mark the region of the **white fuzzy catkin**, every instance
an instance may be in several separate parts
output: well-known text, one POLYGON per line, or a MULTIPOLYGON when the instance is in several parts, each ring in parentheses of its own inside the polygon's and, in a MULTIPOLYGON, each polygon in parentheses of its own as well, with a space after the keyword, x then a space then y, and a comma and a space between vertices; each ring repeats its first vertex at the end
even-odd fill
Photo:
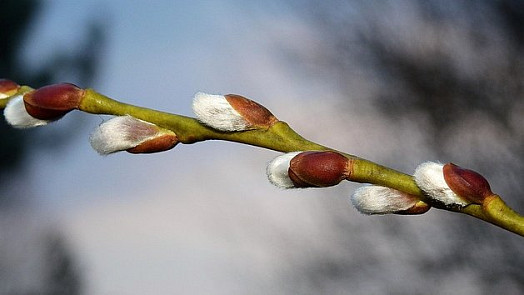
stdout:
POLYGON ((351 197, 351 201, 354 207, 360 212, 366 214, 386 214, 395 213, 406 210, 414 206, 419 201, 416 197, 391 188, 374 185, 369 185, 358 188, 351 197))
POLYGON ((297 155, 302 152, 290 152, 292 153, 287 153, 277 157, 271 161, 268 165, 266 170, 269 181, 274 185, 280 188, 293 188, 295 187, 292 181, 289 177, 288 171, 290 166, 290 161, 297 155))
POLYGON ((229 103, 223 95, 213 95, 199 92, 195 94, 192 107, 199 121, 215 129, 222 131, 244 131, 250 129, 250 125, 229 103))
POLYGON ((9 101, 4 110, 4 116, 7 122, 11 125, 16 128, 29 128, 46 125, 51 121, 47 120, 41 120, 33 117, 27 113, 23 99, 23 95, 19 95, 14 97, 9 101))
POLYGON ((154 138, 159 135, 159 129, 154 124, 134 118, 134 117, 128 115, 124 116, 118 116, 100 124, 90 136, 90 142, 92 147, 101 155, 107 155, 116 152, 127 150, 133 148, 146 141, 154 138))
POLYGON ((444 178, 443 169, 443 164, 432 162, 426 162, 419 165, 416 169, 414 175, 415 182, 419 187, 428 197, 446 205, 457 206, 465 206, 469 204, 469 202, 461 198, 452 191, 447 184, 444 178))

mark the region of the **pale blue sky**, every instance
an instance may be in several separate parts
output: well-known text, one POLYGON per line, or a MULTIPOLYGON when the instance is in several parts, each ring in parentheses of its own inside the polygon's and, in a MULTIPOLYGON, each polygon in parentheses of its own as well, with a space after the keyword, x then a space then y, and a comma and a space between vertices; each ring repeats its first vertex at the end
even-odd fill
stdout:
MULTIPOLYGON (((211 142, 188 146, 180 145, 170 152, 152 155, 133 155, 125 153, 101 157, 88 144, 88 133, 105 118, 74 113, 46 128, 58 130, 78 119, 85 120, 85 128, 81 128, 68 146, 57 152, 34 150, 23 180, 32 188, 36 206, 45 220, 58 224, 70 239, 86 279, 87 294, 234 294, 277 293, 278 270, 285 266, 279 262, 281 242, 270 229, 277 227, 286 232, 305 227, 307 231, 298 231, 301 238, 308 240, 320 230, 310 217, 309 206, 314 206, 316 199, 303 200, 316 192, 302 192, 299 197, 290 192, 282 192, 269 185, 265 175, 265 166, 277 153, 231 143, 211 142)), ((314 115, 328 124, 335 119, 329 116, 330 105, 316 106, 314 97, 327 94, 337 97, 329 85, 304 79, 304 74, 293 71, 280 52, 281 48, 301 47, 314 38, 307 25, 270 2, 263 5, 238 1, 49 1, 35 26, 31 40, 24 52, 30 62, 36 65, 59 48, 75 48, 89 19, 100 17, 106 21, 108 42, 103 57, 103 64, 95 85, 91 85, 104 94, 132 103, 191 116, 191 99, 195 92, 236 93, 253 98, 270 108, 278 116, 294 121, 294 127, 328 144, 344 144, 315 129, 316 122, 306 119, 314 115)), ((347 192, 338 197, 346 205, 347 192)))
MULTIPOLYGON (((104 94, 132 103, 191 116, 191 98, 198 90, 214 93, 240 93, 247 96, 254 96, 260 101, 270 100, 279 83, 290 84, 277 91, 282 95, 294 88, 291 74, 274 53, 278 45, 273 36, 276 32, 287 34, 296 26, 292 18, 286 19, 255 9, 256 5, 241 6, 234 1, 155 1, 154 5, 145 1, 52 1, 43 10, 32 39, 35 46, 29 45, 26 51, 29 60, 37 64, 44 57, 53 55, 53 50, 75 47, 89 20, 102 17, 107 25, 107 47, 102 56, 103 63, 95 85, 84 85, 95 88, 104 94), (284 71, 283 75, 289 75, 286 83, 279 76, 284 71), (282 28, 277 28, 274 23, 281 21, 282 28)), ((67 121, 76 116, 86 119, 89 126, 75 138, 75 144, 68 147, 60 157, 48 159, 53 163, 59 162, 64 169, 49 171, 48 177, 60 178, 65 171, 81 170, 92 175, 87 179, 71 174, 71 185, 49 186, 49 179, 34 178, 41 192, 47 191, 44 206, 51 208, 69 203, 62 196, 71 195, 80 188, 107 191, 113 183, 104 181, 108 174, 121 177, 126 174, 117 172, 97 173, 114 160, 119 166, 108 166, 120 168, 125 158, 150 163, 156 156, 146 158, 121 155, 100 158, 89 146, 87 140, 89 132, 104 118, 74 114, 56 124, 67 129, 67 121)), ((136 182, 129 179, 130 190, 136 182)), ((47 167, 41 162, 34 162, 41 167, 47 167)), ((278 16, 283 13, 275 9, 278 16)), ((72 207, 77 203, 71 201, 72 207)), ((36 169, 35 174, 41 173, 36 169)))
MULTIPOLYGON (((16 224, 28 233, 34 226, 37 238, 50 224, 63 232, 70 243, 85 280, 86 294, 308 294, 311 290, 294 290, 309 285, 310 267, 327 270, 338 259, 355 262, 351 279, 337 278, 338 285, 319 281, 323 289, 339 293, 346 291, 346 283, 355 285, 358 294, 384 293, 413 280, 424 281, 419 266, 427 261, 438 261, 438 253, 455 250, 461 244, 448 238, 448 213, 432 210, 420 217, 365 217, 351 207, 347 199, 358 185, 346 182, 336 187, 323 190, 280 190, 270 185, 265 176, 265 165, 278 153, 233 143, 211 142, 179 146, 168 152, 149 155, 118 154, 101 157, 88 144, 89 133, 107 117, 73 112, 44 130, 56 131, 75 128, 78 134, 70 139, 70 144, 57 151, 39 149, 36 140, 25 170, 10 183, 21 195, 28 194, 34 201, 30 212, 21 214, 5 225, 16 224), (376 263, 361 273, 359 263, 367 264, 368 258, 376 263), (81 128, 73 123, 83 119, 81 128)), ((311 24, 277 1, 47 1, 24 51, 27 61, 36 67, 59 50, 76 49, 89 20, 99 18, 107 24, 107 46, 104 50, 100 72, 92 87, 107 95, 130 103, 191 116, 191 98, 197 91, 241 94, 260 102, 304 136, 320 143, 384 164, 400 165, 408 173, 421 162, 429 160, 450 161, 455 159, 436 159, 426 133, 426 116, 416 113, 391 122, 366 101, 384 91, 376 76, 366 76, 367 69, 351 58, 342 62, 356 70, 339 79, 328 69, 315 63, 329 38, 322 38, 311 24), (305 59, 288 59, 296 54, 305 59)), ((340 12, 350 22, 367 17, 374 18, 391 45, 404 47, 407 53, 427 55, 439 39, 440 26, 423 23, 415 1, 386 1, 386 6, 376 4, 368 14, 340 12)), ((499 138, 501 130, 489 126, 490 122, 473 120, 459 128, 454 135, 461 140, 446 142, 459 160, 472 147, 497 155, 512 156, 503 146, 485 144, 484 138, 499 138)), ((455 275, 466 270, 459 264, 452 272, 433 282, 437 291, 443 281, 449 290, 461 289, 476 295, 480 278, 455 275)), ((446 51, 457 58, 470 53, 464 45, 460 26, 449 25, 442 28, 454 38, 444 40, 446 51)), ((18 273, 28 274, 34 267, 25 254, 38 257, 37 247, 22 239, 22 243, 12 245, 22 263, 18 273)))
MULTIPOLYGON (((86 281, 87 294, 276 294, 293 289, 282 278, 301 265, 300 257, 310 257, 310 253, 343 251, 336 244, 336 228, 322 210, 324 202, 336 203, 356 224, 368 221, 352 208, 347 200, 356 185, 347 183, 326 190, 331 197, 316 190, 282 191, 270 185, 265 176, 266 164, 278 153, 228 142, 208 142, 191 145, 179 145, 169 152, 150 155, 134 155, 123 153, 101 157, 88 144, 89 133, 106 117, 72 113, 45 129, 55 131, 67 129, 80 119, 85 122, 67 146, 56 152, 34 148, 24 174, 22 187, 18 180, 11 185, 29 189, 43 223, 57 224, 71 243, 86 281)), ((107 45, 102 58, 103 63, 95 85, 88 85, 111 97, 139 105, 191 116, 191 98, 197 91, 240 94, 260 102, 306 137, 332 147, 379 161, 389 156, 392 148, 411 154, 411 160, 417 164, 422 135, 419 126, 406 125, 399 129, 378 118, 373 108, 351 108, 341 116, 338 101, 366 97, 362 94, 369 82, 355 78, 353 97, 340 94, 334 82, 322 76, 323 70, 312 68, 311 72, 285 58, 286 54, 315 55, 322 42, 314 27, 276 2, 232 1, 49 1, 35 26, 31 40, 24 52, 29 62, 37 65, 57 49, 76 48, 89 19, 101 17, 107 25, 107 45)))

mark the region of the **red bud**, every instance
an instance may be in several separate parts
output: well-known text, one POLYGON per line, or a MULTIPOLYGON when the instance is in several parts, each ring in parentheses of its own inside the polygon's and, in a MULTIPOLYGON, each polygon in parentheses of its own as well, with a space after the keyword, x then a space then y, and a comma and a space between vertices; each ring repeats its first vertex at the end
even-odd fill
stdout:
POLYGON ((18 84, 10 80, 4 79, 0 79, 0 98, 2 98, 2 94, 6 96, 10 96, 16 93, 17 91, 20 87, 18 84))
POLYGON ((350 170, 350 160, 338 153, 327 151, 311 151, 301 153, 294 157, 290 162, 290 166, 288 170, 288 175, 296 187, 324 187, 336 185, 349 176, 350 170))
POLYGON ((251 100, 239 95, 233 94, 229 94, 224 96, 231 106, 234 109, 249 123, 254 126, 268 128, 279 120, 265 107, 251 100))
POLYGON ((482 204, 485 198, 493 194, 488 181, 483 176, 476 172, 468 169, 464 169, 452 163, 444 164, 443 170, 444 178, 451 190, 459 196, 471 202, 478 204, 482 204))
POLYGON ((135 154, 144 153, 152 153, 166 151, 172 149, 178 142, 178 138, 173 134, 164 134, 164 135, 156 137, 152 139, 146 141, 133 148, 128 149, 127 152, 135 154))
POLYGON ((70 111, 78 108, 84 96, 84 90, 72 84, 66 83, 61 84, 56 84, 43 87, 25 94, 24 97, 24 101, 27 112, 33 117, 44 120, 49 120, 56 119, 64 115, 70 111))

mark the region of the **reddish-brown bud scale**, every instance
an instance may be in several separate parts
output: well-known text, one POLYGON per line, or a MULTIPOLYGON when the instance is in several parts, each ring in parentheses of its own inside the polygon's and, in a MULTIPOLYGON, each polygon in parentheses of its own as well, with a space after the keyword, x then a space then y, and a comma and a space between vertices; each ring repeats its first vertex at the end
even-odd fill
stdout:
POLYGON ((396 214, 403 215, 417 215, 422 214, 428 211, 431 207, 430 205, 422 201, 420 201, 410 208, 409 209, 397 212, 396 214))
POLYGON ((314 151, 300 153, 290 161, 290 166, 288 170, 288 175, 296 187, 324 187, 336 185, 349 176, 351 167, 351 161, 339 153, 327 151, 320 152, 314 151))
POLYGON ((169 150, 176 146, 178 142, 178 138, 173 134, 166 134, 144 142, 133 148, 127 150, 127 152, 135 154, 144 153, 153 153, 165 151, 169 150))
POLYGON ((451 190, 459 196, 475 204, 482 204, 486 197, 493 195, 489 183, 483 176, 476 172, 468 169, 464 169, 452 163, 444 164, 443 170, 444 178, 451 190))
POLYGON ((82 89, 72 84, 66 83, 61 84, 56 84, 43 87, 25 94, 24 97, 24 101, 27 112, 33 117, 38 119, 47 120, 57 119, 58 118, 73 110, 78 108, 84 96, 85 91, 82 89))
POLYGON ((4 79, 0 79, 0 94, 4 94, 8 96, 10 96, 16 93, 20 87, 18 84, 10 80, 4 79))
POLYGON ((251 100, 239 95, 233 94, 228 94, 224 96, 233 109, 237 111, 244 119, 252 125, 257 127, 261 127, 268 128, 278 121, 278 120, 268 109, 261 105, 251 100))

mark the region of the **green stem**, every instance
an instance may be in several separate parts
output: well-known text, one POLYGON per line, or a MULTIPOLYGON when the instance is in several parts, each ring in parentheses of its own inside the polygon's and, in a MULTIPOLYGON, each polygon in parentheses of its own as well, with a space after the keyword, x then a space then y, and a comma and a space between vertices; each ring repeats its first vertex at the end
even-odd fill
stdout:
MULTIPOLYGON (((334 150, 310 141, 302 137, 289 127, 287 123, 281 121, 277 122, 267 129, 259 129, 240 132, 221 132, 199 123, 196 119, 135 106, 119 102, 98 93, 91 89, 87 89, 79 109, 83 111, 96 114, 120 115, 130 115, 136 118, 153 123, 161 127, 174 131, 181 142, 188 144, 208 140, 222 140, 243 143, 282 152, 287 152, 313 150, 334 150)), ((368 183, 385 186, 418 196, 425 201, 425 196, 416 184, 412 176, 358 157, 344 153, 341 153, 351 160, 352 168, 349 180, 357 182, 368 183)), ((506 206, 501 198, 493 199, 489 206, 470 205, 465 207, 451 210, 467 214, 488 222, 515 233, 524 236, 524 218, 506 206)))
POLYGON ((505 204, 505 202, 497 195, 493 195, 486 198, 482 206, 483 211, 490 222, 499 226, 506 229, 519 234, 519 235, 524 236, 524 217, 520 215, 505 204))
MULTIPOLYGON (((83 111, 98 114, 123 115, 130 115, 139 119, 153 123, 163 128, 169 129, 176 133, 180 141, 187 144, 208 140, 222 140, 242 143, 282 152, 317 150, 335 150, 310 141, 297 134, 287 123, 279 121, 267 129, 260 129, 241 132, 222 132, 208 127, 199 123, 196 119, 122 103, 88 89, 80 108, 83 111)), ((357 182, 378 184, 396 189, 415 195, 422 195, 421 191, 414 182, 411 176, 395 170, 349 154, 340 152, 353 161, 352 174, 350 180, 357 182)))
POLYGON ((100 94, 91 89, 87 89, 86 94, 79 108, 82 111, 95 114, 104 114, 121 116, 124 115, 130 115, 136 118, 156 124, 157 126, 171 130, 176 133, 180 142, 188 144, 208 140, 221 140, 237 142, 261 147, 283 152, 287 152, 301 150, 329 150, 329 148, 320 145, 309 141, 305 139, 292 130, 285 122, 278 122, 268 129, 259 129, 240 132, 221 132, 201 124, 198 120, 188 117, 122 103, 100 94))
MULTIPOLYGON (((220 140, 236 142, 283 152, 322 150, 335 150, 310 141, 297 134, 286 122, 278 121, 267 129, 258 129, 240 132, 221 132, 201 124, 196 119, 188 117, 135 106, 119 102, 101 94, 91 89, 87 89, 79 109, 85 112, 96 114, 104 114, 120 116, 125 115, 130 115, 136 118, 153 123, 158 126, 175 132, 180 142, 188 144, 208 140, 220 140)), ((417 196, 422 200, 427 200, 411 176, 395 170, 352 155, 337 151, 351 160, 352 168, 348 180, 356 182, 375 184, 399 190, 417 196)), ((524 237, 524 218, 505 204, 499 196, 495 195, 486 199, 483 206, 474 204, 459 208, 440 208, 470 215, 520 235, 524 237)), ((15 95, 0 100, 0 109, 4 109, 10 99, 18 95, 26 93, 34 89, 27 86, 22 86, 15 95)))
MULTIPOLYGON (((282 152, 304 151, 311 150, 335 150, 310 141, 297 134, 287 123, 279 121, 267 129, 260 129, 241 132, 222 132, 208 127, 199 123, 196 119, 122 103, 100 94, 89 88, 80 107, 82 111, 98 114, 123 115, 130 115, 136 118, 153 123, 163 128, 169 129, 176 133, 180 142, 188 144, 208 140, 222 140, 242 143, 282 152)), ((352 160, 353 167, 350 181, 378 184, 396 189, 415 195, 422 195, 421 191, 414 182, 411 176, 392 169, 352 155, 340 152, 352 160)))

